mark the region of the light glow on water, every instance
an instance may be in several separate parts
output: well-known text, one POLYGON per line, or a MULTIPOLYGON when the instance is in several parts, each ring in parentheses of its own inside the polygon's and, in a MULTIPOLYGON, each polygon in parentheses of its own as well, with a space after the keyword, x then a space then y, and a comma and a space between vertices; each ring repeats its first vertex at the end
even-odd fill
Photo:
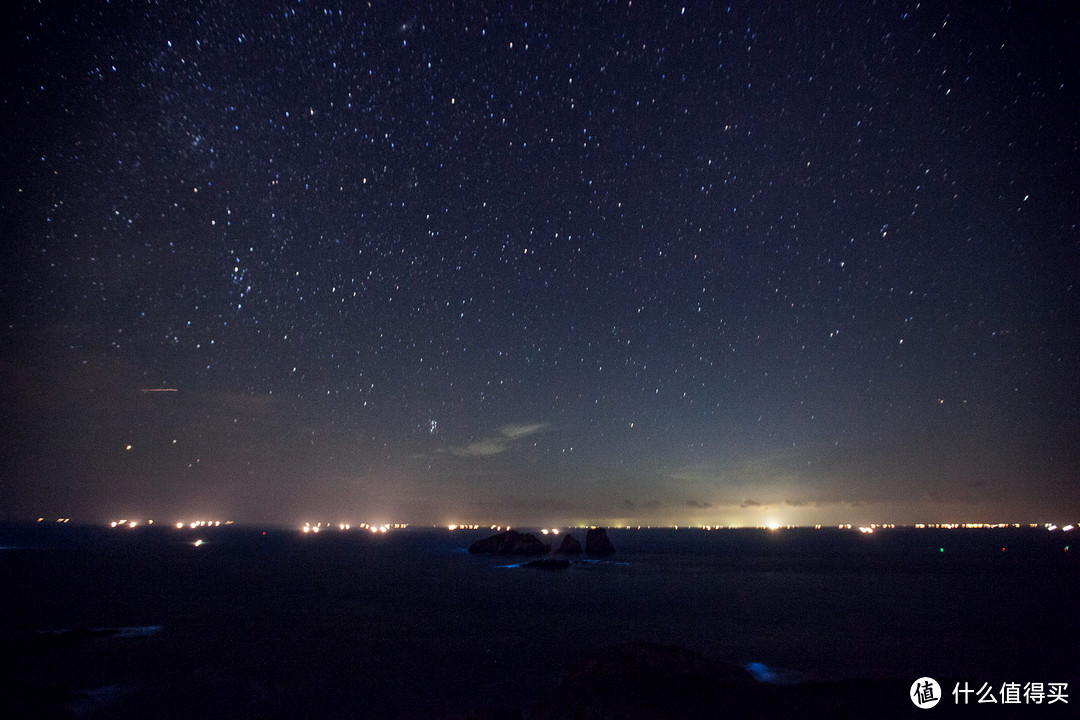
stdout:
POLYGON ((777 675, 774 670, 764 663, 758 662, 751 662, 744 667, 758 682, 769 683, 775 683, 777 680, 777 675))

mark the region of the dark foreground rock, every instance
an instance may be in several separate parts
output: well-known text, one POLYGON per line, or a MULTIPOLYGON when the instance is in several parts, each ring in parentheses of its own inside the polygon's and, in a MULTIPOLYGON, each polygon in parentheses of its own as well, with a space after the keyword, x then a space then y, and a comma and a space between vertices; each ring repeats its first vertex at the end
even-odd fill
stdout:
MULTIPOLYGON (((795 718, 809 720, 872 718, 890 720, 924 717, 908 698, 911 679, 861 680, 774 685, 759 682, 740 667, 714 661, 687 649, 639 642, 599 651, 569 673, 553 697, 527 716, 531 720, 760 720, 768 718, 795 718)), ((969 708, 951 706, 949 717, 973 718, 986 716, 985 709, 973 705, 969 708)), ((1002 714, 1010 718, 1024 715, 1002 714)))
POLYGON ((605 556, 614 553, 615 549, 608 537, 605 528, 592 528, 587 531, 585 546, 585 552, 590 555, 596 555, 605 556))
POLYGON ((564 536, 560 545, 555 552, 561 554, 582 554, 582 547, 579 541, 569 534, 564 536))
POLYGON ((478 540, 469 547, 469 553, 486 553, 520 555, 533 555, 546 554, 551 551, 550 545, 542 542, 533 535, 512 530, 508 530, 489 537, 478 540))
POLYGON ((749 673, 740 668, 715 662, 688 650, 647 643, 633 643, 601 651, 593 655, 568 675, 552 699, 530 716, 532 720, 648 720, 663 718, 697 719, 746 716, 756 698, 749 698, 757 684, 749 673))

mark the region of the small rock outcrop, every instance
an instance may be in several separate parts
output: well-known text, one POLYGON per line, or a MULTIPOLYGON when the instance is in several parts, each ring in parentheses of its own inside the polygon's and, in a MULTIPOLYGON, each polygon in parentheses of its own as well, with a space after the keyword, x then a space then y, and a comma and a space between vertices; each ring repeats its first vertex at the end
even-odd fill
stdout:
POLYGON ((608 537, 605 528, 592 528, 587 531, 585 546, 585 554, 605 556, 614 553, 615 549, 608 537))
POLYGON ((486 538, 475 541, 468 549, 470 553, 484 553, 518 555, 537 555, 550 553, 550 545, 544 543, 533 535, 512 530, 508 530, 486 538))
POLYGON ((582 547, 579 541, 569 534, 564 536, 560 545, 555 551, 556 553, 563 554, 582 554, 582 547))

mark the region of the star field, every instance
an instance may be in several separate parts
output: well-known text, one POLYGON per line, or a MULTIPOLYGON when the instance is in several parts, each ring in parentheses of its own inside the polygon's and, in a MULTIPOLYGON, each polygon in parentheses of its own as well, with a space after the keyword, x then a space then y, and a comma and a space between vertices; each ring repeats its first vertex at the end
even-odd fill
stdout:
POLYGON ((13 515, 226 512, 239 519, 289 521, 308 512, 427 522, 798 522, 1035 521, 1062 509, 1079 511, 1080 198, 1080 108, 1074 50, 1080 38, 1075 8, 937 3, 759 5, 612 3, 253 4, 21 3, 3 12, 3 203, 4 504, 13 515))

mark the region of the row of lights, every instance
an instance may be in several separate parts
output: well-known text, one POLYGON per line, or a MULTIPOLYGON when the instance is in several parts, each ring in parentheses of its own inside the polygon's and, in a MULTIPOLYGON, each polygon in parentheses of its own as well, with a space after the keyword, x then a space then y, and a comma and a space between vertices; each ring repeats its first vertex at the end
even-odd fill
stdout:
POLYGON ((234 523, 230 520, 225 521, 215 520, 193 520, 191 521, 178 521, 175 525, 177 529, 182 529, 186 527, 190 529, 194 529, 202 527, 218 527, 222 525, 228 526, 234 523))
MULTIPOLYGON (((125 518, 109 522, 110 527, 114 528, 121 527, 126 527, 130 529, 134 529, 140 525, 140 521, 136 520, 129 520, 125 518)), ((153 525, 153 519, 145 521, 147 525, 153 525)))
MULTIPOLYGON (((301 528, 301 532, 306 534, 313 533, 318 533, 324 530, 331 530, 335 528, 340 531, 348 531, 353 529, 351 523, 338 523, 336 526, 331 523, 318 523, 312 524, 306 521, 301 528)), ((367 530, 373 533, 385 533, 391 530, 407 529, 408 523, 371 524, 367 523, 362 523, 356 527, 360 530, 367 530)))
MULTIPOLYGON (((1020 528, 1024 526, 1018 523, 999 523, 995 524, 991 523, 966 523, 962 524, 956 523, 928 524, 919 523, 914 525, 915 528, 920 529, 932 528, 933 529, 955 529, 959 528, 968 529, 987 529, 1020 528)), ((1057 525, 1052 523, 1028 523, 1026 527, 1034 529, 1042 527, 1050 531, 1054 531, 1059 529, 1057 525)), ((1059 528, 1066 533, 1074 529, 1074 525, 1069 524, 1059 528)))
MULTIPOLYGON (((929 523, 917 523, 913 527, 917 529, 979 529, 1022 528, 1020 523, 929 523)), ((176 529, 232 525, 234 521, 206 520, 193 520, 191 521, 177 521, 175 525, 176 529)), ((374 525, 363 523, 357 527, 375 532, 385 532, 391 529, 406 529, 409 523, 398 523, 374 525)), ((1029 529, 1042 527, 1050 531, 1060 530, 1064 532, 1072 531, 1075 527, 1072 523, 1060 527, 1052 523, 1031 523, 1026 525, 1029 529)), ((112 528, 123 527, 134 528, 140 525, 140 521, 123 518, 109 523, 112 528)), ((896 528, 896 524, 883 524, 873 523, 867 526, 857 526, 860 532, 871 533, 876 529, 896 528)), ((315 532, 332 527, 332 523, 305 523, 302 532, 315 532)), ((450 524, 446 527, 450 530, 475 530, 480 528, 480 524, 450 524)), ((758 529, 777 530, 783 528, 790 529, 800 527, 795 525, 783 525, 773 522, 766 525, 757 526, 758 529)), ((737 525, 702 525, 701 530, 742 529, 737 525)), ((543 529, 539 531, 544 534, 559 534, 559 528, 543 529)), ((351 523, 337 523, 338 530, 351 530, 351 523)), ((837 529, 853 529, 851 523, 837 525, 837 529)), ((57 518, 55 523, 69 523, 71 518, 57 518)), ((504 526, 490 525, 491 530, 502 531, 504 526)), ((651 529, 652 526, 639 526, 635 529, 651 529)), ((46 520, 42 517, 38 517, 36 522, 41 523, 46 520)), ((815 524, 814 529, 822 529, 822 524, 815 524)), ((152 525, 154 521, 150 518, 145 524, 152 525)), ((625 529, 633 529, 628 524, 625 529)), ((673 529, 680 529, 676 524, 673 529)), ((508 524, 505 529, 511 529, 508 524)))
MULTIPOLYGON (((193 520, 191 521, 177 521, 174 526, 178 529, 182 529, 186 527, 192 529, 203 527, 219 527, 223 525, 227 526, 233 524, 232 520, 223 521, 217 520, 193 520)), ((143 524, 143 520, 123 518, 109 522, 110 528, 126 528, 133 529, 143 524)), ((154 524, 154 519, 149 519, 144 522, 148 526, 154 524)), ((63 519, 64 523, 69 519, 63 519)))

